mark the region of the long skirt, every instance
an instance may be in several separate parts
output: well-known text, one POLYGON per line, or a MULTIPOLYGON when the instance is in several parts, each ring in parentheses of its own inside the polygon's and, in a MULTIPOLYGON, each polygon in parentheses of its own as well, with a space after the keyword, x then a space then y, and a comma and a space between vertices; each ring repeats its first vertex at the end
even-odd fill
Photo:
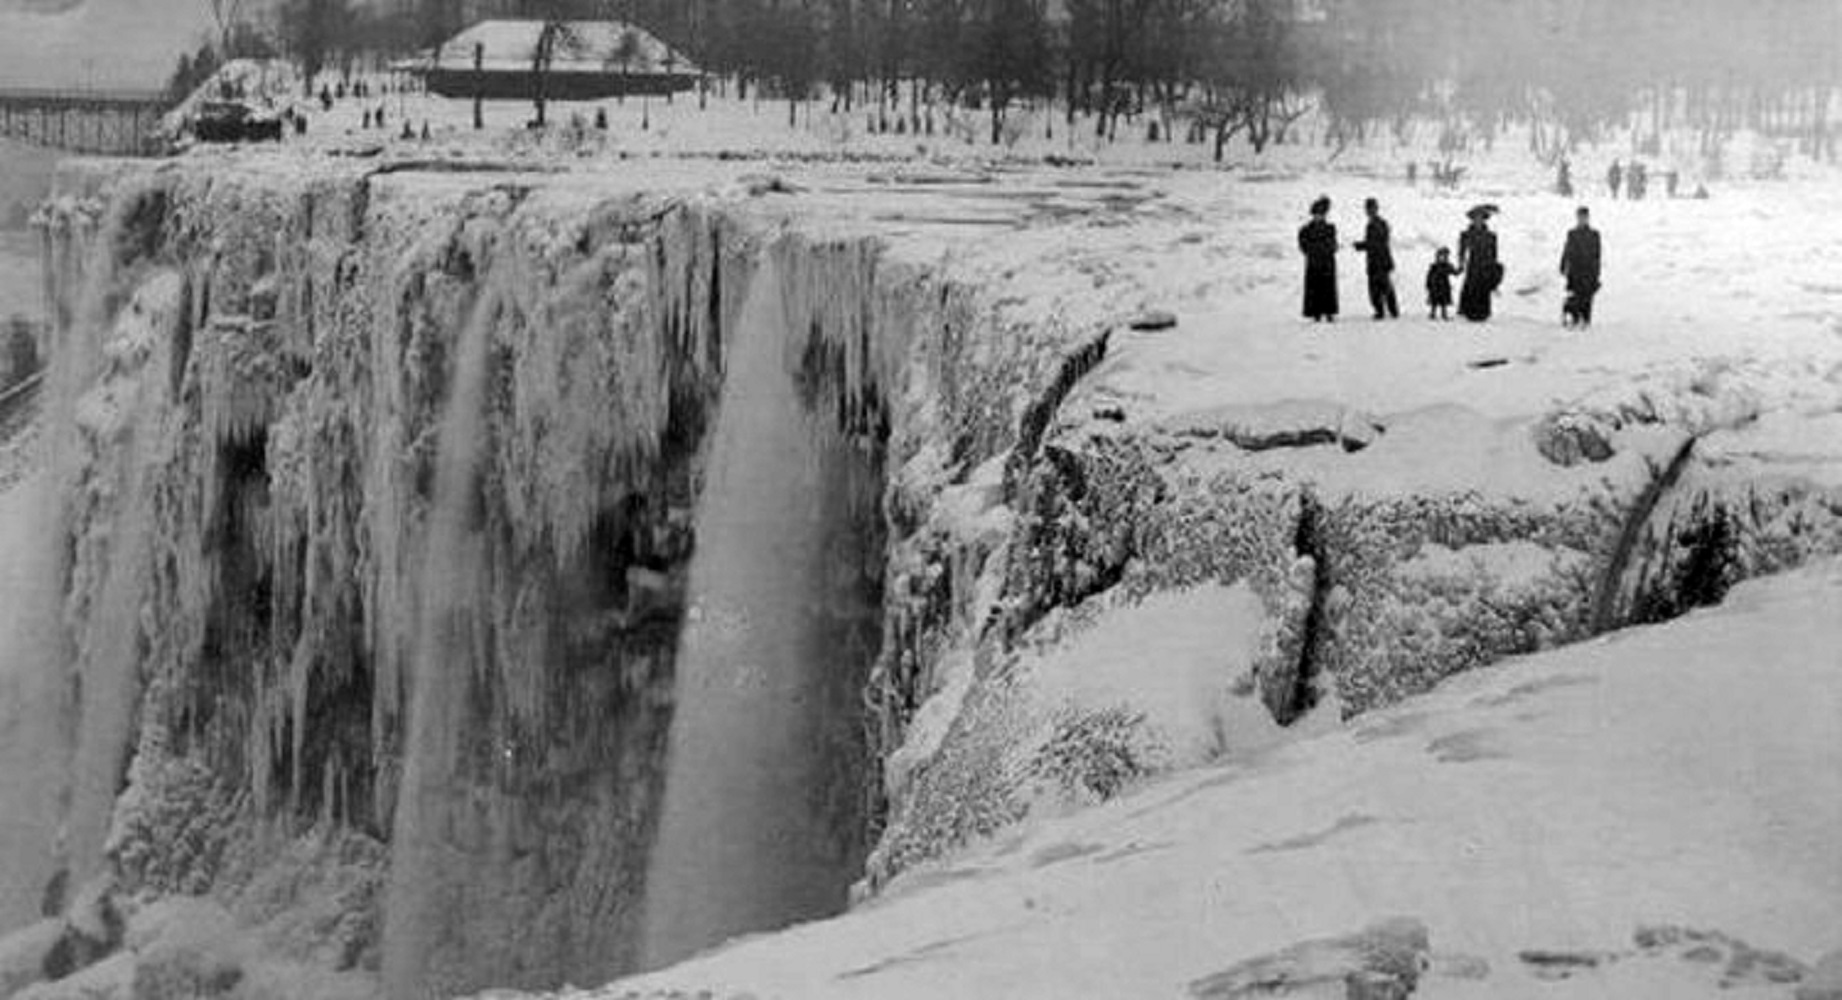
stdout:
POLYGON ((1335 264, 1333 260, 1325 264, 1308 263, 1306 268, 1303 301, 1303 315, 1308 318, 1335 317, 1339 311, 1338 288, 1335 264))
POLYGON ((1474 321, 1487 320, 1491 314, 1491 300, 1494 287, 1494 269, 1488 266, 1473 265, 1467 268, 1460 295, 1459 312, 1464 318, 1474 321))

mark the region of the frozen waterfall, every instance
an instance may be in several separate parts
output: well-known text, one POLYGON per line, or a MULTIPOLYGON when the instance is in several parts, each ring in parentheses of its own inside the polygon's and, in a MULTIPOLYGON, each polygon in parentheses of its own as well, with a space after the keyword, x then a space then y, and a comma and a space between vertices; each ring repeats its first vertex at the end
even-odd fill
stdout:
POLYGON ((676 706, 666 768, 664 804, 649 868, 641 962, 649 968, 667 964, 733 936, 837 912, 862 861, 860 687, 874 648, 876 608, 865 585, 864 498, 875 494, 866 460, 803 405, 795 375, 799 354, 783 298, 780 271, 771 254, 750 285, 731 352, 695 523, 697 544, 690 571, 690 613, 679 642, 676 706))

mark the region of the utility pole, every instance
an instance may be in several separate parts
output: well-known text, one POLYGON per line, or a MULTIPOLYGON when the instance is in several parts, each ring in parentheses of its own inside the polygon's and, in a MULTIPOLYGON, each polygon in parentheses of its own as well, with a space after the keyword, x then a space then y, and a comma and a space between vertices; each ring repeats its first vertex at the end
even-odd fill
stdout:
POLYGON ((476 131, 483 129, 483 95, 484 81, 483 68, 484 46, 483 42, 476 42, 474 48, 474 77, 473 126, 476 131))

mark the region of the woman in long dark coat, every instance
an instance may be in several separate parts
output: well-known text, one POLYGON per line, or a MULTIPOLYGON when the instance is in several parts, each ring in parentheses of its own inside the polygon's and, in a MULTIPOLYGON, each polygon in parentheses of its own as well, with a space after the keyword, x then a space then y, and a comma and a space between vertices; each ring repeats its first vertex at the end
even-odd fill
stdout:
POLYGON ((1485 321, 1491 316, 1492 296, 1502 279, 1502 269, 1498 259, 1497 235, 1488 228, 1489 209, 1475 208, 1469 214, 1472 223, 1459 237, 1458 269, 1464 277, 1459 304, 1459 313, 1470 321, 1485 321))
POLYGON ((1303 306, 1303 315, 1314 321, 1334 321, 1339 309, 1335 256, 1337 249, 1336 227, 1325 219, 1332 203, 1327 197, 1319 197, 1310 207, 1311 218, 1298 232, 1298 245, 1306 260, 1303 306))

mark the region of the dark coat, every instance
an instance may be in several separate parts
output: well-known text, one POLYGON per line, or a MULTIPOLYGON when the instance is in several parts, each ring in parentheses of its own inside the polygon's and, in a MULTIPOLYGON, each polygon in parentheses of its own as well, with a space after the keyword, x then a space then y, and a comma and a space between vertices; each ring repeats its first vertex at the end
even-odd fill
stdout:
POLYGON ((1568 292, 1578 294, 1591 294, 1599 290, 1602 260, 1600 234, 1589 226, 1581 224, 1568 232, 1560 264, 1560 271, 1566 278, 1568 292))
POLYGON ((1496 234, 1480 222, 1474 224, 1462 233, 1458 241, 1458 266, 1464 275, 1459 304, 1459 313, 1469 320, 1483 320, 1491 317, 1491 296, 1502 281, 1503 271, 1497 257, 1498 247, 1496 234))
POLYGON ((1436 261, 1428 269, 1426 280, 1427 299, 1429 306, 1442 307, 1449 307, 1453 301, 1452 278, 1457 271, 1449 261, 1436 261))
POLYGON ((1303 306, 1303 315, 1309 318, 1334 317, 1339 310, 1335 256, 1338 246, 1335 226, 1320 218, 1314 218, 1299 230, 1298 245, 1306 260, 1303 306))
POLYGON ((1353 248, 1366 254, 1367 272, 1371 275, 1379 275, 1391 273, 1394 267, 1390 243, 1390 228, 1387 222, 1378 215, 1368 219, 1364 240, 1354 243, 1353 248))

